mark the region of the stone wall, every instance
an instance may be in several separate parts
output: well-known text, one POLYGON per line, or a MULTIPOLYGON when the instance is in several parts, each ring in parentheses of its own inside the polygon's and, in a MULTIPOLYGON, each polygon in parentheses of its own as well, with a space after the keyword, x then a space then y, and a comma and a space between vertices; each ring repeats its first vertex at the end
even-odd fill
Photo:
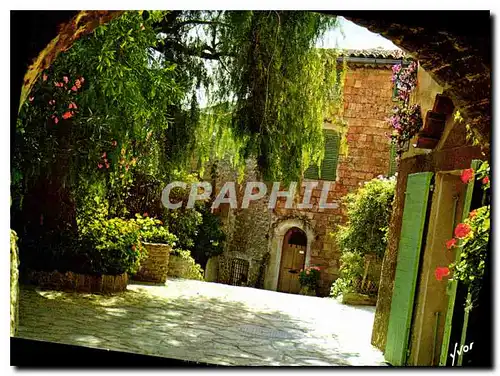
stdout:
POLYGON ((171 246, 166 244, 143 243, 148 252, 148 256, 146 260, 143 260, 137 274, 133 275, 133 279, 146 282, 165 283, 167 279, 169 263, 169 257, 171 250, 171 246))
POLYGON ((87 293, 106 294, 120 292, 126 290, 128 282, 128 274, 124 273, 120 275, 87 275, 70 272, 63 273, 56 271, 51 272, 28 270, 28 281, 38 286, 43 289, 54 290, 83 292, 87 293))
MULTIPOLYGON (((285 209, 285 199, 278 199, 276 210, 268 210, 268 197, 250 203, 249 209, 232 209, 222 207, 219 211, 223 218, 225 231, 227 235, 226 248, 219 258, 218 273, 218 282, 228 283, 232 259, 237 258, 246 259, 250 263, 248 286, 257 286, 264 262, 270 254, 270 263, 264 273, 267 277, 274 272, 268 269, 277 270, 272 253, 277 251, 272 249, 277 243, 273 241, 273 226, 289 219, 298 219, 302 227, 311 227, 315 237, 311 240, 309 264, 322 267, 319 294, 324 296, 329 295, 331 284, 339 275, 339 263, 340 253, 332 235, 339 224, 345 224, 345 211, 341 206, 342 197, 358 188, 360 184, 381 174, 385 175, 389 172, 390 146, 386 133, 391 132, 386 121, 393 107, 391 78, 392 72, 389 66, 380 67, 350 66, 346 74, 344 92, 344 116, 348 129, 346 134, 347 152, 339 157, 336 181, 331 183, 327 201, 337 203, 338 207, 333 209, 320 209, 318 205, 324 182, 320 180, 318 185, 313 191, 311 201, 313 205, 312 209, 285 209)), ((218 166, 216 189, 217 194, 225 181, 236 181, 236 175, 227 162, 221 162, 218 166)), ((246 181, 260 181, 253 161, 249 161, 243 182, 237 186, 238 207, 240 207, 246 181)), ((302 202, 305 188, 301 188, 295 199, 296 203, 302 202)), ((262 285, 266 286, 275 285, 275 281, 270 284, 263 281, 262 285)), ((272 188, 268 183, 268 194, 272 188)), ((325 123, 325 128, 332 126, 325 123)))

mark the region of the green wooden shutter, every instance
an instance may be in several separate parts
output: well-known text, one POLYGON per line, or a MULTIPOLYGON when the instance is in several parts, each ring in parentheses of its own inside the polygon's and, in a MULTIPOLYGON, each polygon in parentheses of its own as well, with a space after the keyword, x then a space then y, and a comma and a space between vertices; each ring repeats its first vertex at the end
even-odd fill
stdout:
POLYGON ((323 162, 322 162, 320 179, 334 181, 336 178, 336 173, 339 155, 340 139, 338 132, 331 130, 325 130, 325 156, 323 162))
POLYGON ((392 176, 396 173, 397 169, 396 156, 396 146, 394 142, 391 142, 390 150, 389 163, 389 169, 388 176, 392 176))
POLYGON ((340 137, 338 132, 331 130, 324 130, 325 144, 325 149, 324 158, 320 169, 315 165, 310 166, 304 173, 304 177, 308 179, 320 180, 327 180, 334 181, 336 178, 336 172, 338 163, 340 144, 340 137))
POLYGON ((406 361, 408 343, 411 324, 422 242, 427 210, 428 199, 431 181, 433 174, 432 172, 409 174, 405 196, 405 200, 396 269, 387 336, 387 342, 384 355, 387 362, 395 366, 405 365, 406 361))
MULTIPOLYGON (((452 279, 448 281, 448 291, 449 295, 448 306, 446 314, 444 331, 440 357, 440 366, 445 366, 449 356, 448 352, 452 328, 453 313, 455 308, 455 304, 458 282, 452 279)), ((464 205, 462 213, 462 223, 469 215, 474 187, 475 179, 468 183, 468 184, 464 200, 464 205)), ((476 172, 481 162, 482 161, 477 160, 473 160, 471 166, 476 172)), ((459 248, 456 248, 455 262, 459 261, 460 253, 459 248)), ((463 333, 465 333, 467 324, 468 314, 467 311, 464 320, 464 326, 463 333)), ((461 365, 462 357, 459 357, 460 361, 458 365, 461 365)), ((454 237, 452 233, 450 237, 454 237)))

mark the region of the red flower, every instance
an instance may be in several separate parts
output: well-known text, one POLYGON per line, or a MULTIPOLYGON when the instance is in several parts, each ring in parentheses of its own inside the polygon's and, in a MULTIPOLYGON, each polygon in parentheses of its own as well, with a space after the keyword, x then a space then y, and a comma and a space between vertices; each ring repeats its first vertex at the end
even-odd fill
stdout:
POLYGON ((78 90, 76 86, 74 86, 70 89, 75 92, 78 90))
POLYGON ((454 238, 446 242, 446 245, 447 249, 450 249, 456 246, 456 238, 455 240, 454 238))
POLYGON ((62 115, 63 119, 67 119, 72 117, 73 116, 73 112, 68 111, 66 112, 62 115))
POLYGON ((444 276, 448 276, 450 273, 450 271, 448 267, 437 267, 435 270, 435 276, 438 281, 441 281, 444 276))
POLYGON ((143 215, 144 217, 148 217, 148 213, 146 211, 143 215))
POLYGON ((63 87, 64 86, 63 83, 56 82, 53 84, 57 87, 63 87))
POLYGON ((474 169, 466 169, 462 171, 461 178, 462 182, 466 184, 470 182, 474 177, 474 169))
POLYGON ((485 176, 482 180, 482 184, 486 185, 486 184, 490 183, 488 182, 490 181, 488 176, 485 176))
POLYGON ((477 214, 477 210, 474 210, 469 213, 469 218, 474 218, 477 214))
POLYGON ((48 77, 46 74, 43 74, 42 79, 43 77, 43 81, 47 81, 48 77))
POLYGON ((469 225, 464 223, 459 223, 461 224, 458 224, 455 230, 455 236, 460 239, 464 238, 468 235, 471 230, 471 229, 469 225))

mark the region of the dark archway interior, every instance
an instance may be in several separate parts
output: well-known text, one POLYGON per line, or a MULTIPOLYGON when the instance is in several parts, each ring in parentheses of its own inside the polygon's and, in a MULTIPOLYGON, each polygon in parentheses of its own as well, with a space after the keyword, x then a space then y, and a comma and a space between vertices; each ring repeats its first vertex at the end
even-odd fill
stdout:
POLYGON ((305 233, 301 230, 297 228, 293 228, 289 230, 288 244, 290 244, 302 246, 307 246, 307 237, 305 233))

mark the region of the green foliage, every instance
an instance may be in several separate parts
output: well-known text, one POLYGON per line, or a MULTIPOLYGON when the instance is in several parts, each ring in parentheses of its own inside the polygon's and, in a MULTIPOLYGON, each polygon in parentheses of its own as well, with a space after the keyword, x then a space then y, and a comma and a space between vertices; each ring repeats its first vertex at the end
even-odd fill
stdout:
POLYGON ((135 221, 140 229, 140 238, 142 242, 157 243, 168 244, 175 247, 175 242, 177 239, 177 237, 169 232, 166 226, 163 226, 163 222, 160 220, 148 217, 146 212, 145 214, 147 215, 143 216, 137 213, 135 221))
POLYGON ((203 275, 203 270, 200 265, 196 263, 196 262, 191 255, 190 251, 186 250, 179 249, 175 249, 171 251, 169 275, 173 277, 177 277, 189 279, 200 280, 204 280, 203 275), (180 260, 179 265, 173 265, 178 263, 173 260, 172 256, 177 256, 180 260))
POLYGON ((387 245, 387 231, 391 213, 395 187, 395 177, 385 178, 380 177, 367 182, 356 191, 345 196, 343 201, 347 208, 347 216, 348 218, 346 226, 340 226, 336 236, 341 252, 356 252, 362 254, 372 253, 382 258, 387 245))
POLYGON ((301 286, 304 287, 308 287, 313 290, 315 290, 318 286, 319 281, 320 277, 320 268, 315 266, 309 266, 311 267, 307 267, 299 272, 299 281, 301 286))
POLYGON ((364 267, 364 258, 360 253, 345 251, 347 252, 342 253, 340 260, 341 264, 340 271, 340 277, 333 282, 331 289, 330 296, 335 298, 340 295, 355 291, 355 283, 363 277, 364 267))
POLYGON ((85 256, 90 263, 89 270, 91 273, 116 275, 127 272, 133 274, 138 270, 141 260, 147 256, 147 251, 140 242, 141 233, 139 225, 133 220, 126 220, 119 218, 105 219, 107 220, 96 219, 87 223, 80 228, 81 245, 80 254, 85 256))

